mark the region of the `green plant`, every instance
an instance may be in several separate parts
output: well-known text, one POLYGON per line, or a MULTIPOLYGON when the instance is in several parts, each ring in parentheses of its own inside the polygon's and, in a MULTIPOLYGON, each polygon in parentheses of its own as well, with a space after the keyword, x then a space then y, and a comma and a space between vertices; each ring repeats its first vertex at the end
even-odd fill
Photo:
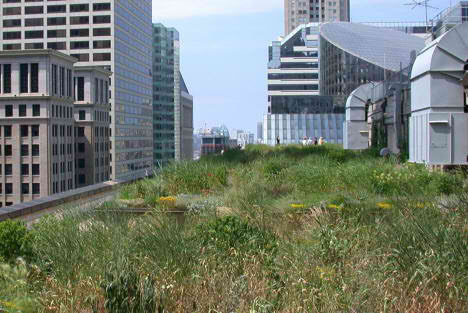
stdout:
POLYGON ((2 258, 8 262, 13 262, 19 257, 32 258, 31 246, 32 236, 28 233, 27 229, 23 222, 11 220, 6 220, 8 221, 0 222, 0 258, 2 258))
POLYGON ((109 313, 153 313, 157 308, 160 313, 163 307, 157 306, 156 295, 156 282, 150 276, 142 277, 138 274, 133 266, 128 259, 123 258, 116 263, 111 263, 104 276, 104 280, 102 286, 106 299, 105 306, 109 313))
POLYGON ((275 254, 277 250, 278 240, 274 234, 267 230, 251 225, 247 222, 236 216, 227 216, 221 218, 215 219, 206 223, 200 224, 197 228, 196 236, 201 240, 203 246, 210 246, 227 251, 231 249, 256 254, 258 253, 275 254))

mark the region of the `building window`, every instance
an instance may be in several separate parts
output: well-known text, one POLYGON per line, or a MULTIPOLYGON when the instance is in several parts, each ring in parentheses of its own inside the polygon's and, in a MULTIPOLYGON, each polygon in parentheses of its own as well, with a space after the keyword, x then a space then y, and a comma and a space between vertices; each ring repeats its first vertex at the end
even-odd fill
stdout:
POLYGON ((78 143, 78 153, 85 153, 85 144, 83 143, 78 143))
POLYGON ((78 136, 79 137, 85 137, 84 127, 79 127, 77 128, 78 136))
POLYGON ((111 41, 109 40, 103 40, 99 41, 93 41, 93 48, 96 49, 104 49, 111 48, 111 41))
POLYGON ((40 164, 32 164, 32 175, 36 176, 40 175, 40 164))
POLYGON ((21 39, 21 32, 19 31, 13 31, 11 32, 3 32, 3 40, 10 40, 21 39))
POLYGON ((94 3, 93 6, 93 11, 108 11, 112 8, 110 8, 110 3, 94 3))
POLYGON ((22 164, 21 167, 21 175, 29 175, 29 164, 22 164))
POLYGON ((6 93, 11 93, 11 64, 4 64, 3 67, 3 92, 6 93))
POLYGON ((47 25, 50 26, 66 25, 66 17, 54 17, 52 18, 48 18, 47 21, 47 25))
POLYGON ((95 88, 94 103, 97 103, 98 102, 99 92, 99 81, 96 77, 95 79, 94 88, 95 88))
POLYGON ((78 159, 78 168, 83 169, 85 168, 85 159, 78 159))
POLYGON ((89 41, 73 41, 71 42, 70 43, 70 49, 89 49, 89 41))
POLYGON ((77 101, 84 101, 84 77, 78 77, 76 78, 77 84, 77 101))
POLYGON ((78 177, 79 184, 82 185, 86 183, 86 179, 84 174, 80 174, 78 177))
POLYGON ((3 8, 3 14, 4 16, 9 15, 21 15, 21 7, 6 7, 8 8, 3 8))
POLYGON ((15 27, 21 27, 21 19, 13 19, 11 20, 3 20, 3 26, 4 28, 15 27))
POLYGON ((89 16, 76 16, 74 17, 70 17, 70 25, 76 25, 85 24, 89 24, 89 16))
POLYGON ((50 38, 62 38, 66 37, 66 30, 48 30, 47 33, 47 37, 50 38))
POLYGON ((42 18, 27 18, 29 19, 25 19, 25 27, 32 27, 39 26, 43 26, 44 23, 42 18))
POLYGON ((4 135, 7 139, 8 138, 12 136, 12 127, 11 125, 8 125, 4 126, 4 135))
POLYGON ((21 137, 28 137, 29 135, 29 126, 27 125, 21 125, 20 128, 20 133, 21 137))
POLYGON ((12 145, 6 145, 4 146, 5 152, 5 156, 12 156, 12 145))
POLYGON ((20 105, 18 106, 19 110, 19 117, 26 117, 26 105, 22 104, 24 105, 20 105))
POLYGON ((13 117, 13 105, 5 105, 5 116, 8 117, 13 117))
POLYGON ((30 190, 29 189, 29 183, 22 183, 21 186, 21 193, 24 194, 29 194, 30 190))
POLYGON ((40 154, 39 149, 39 145, 37 144, 33 144, 32 147, 32 156, 35 157, 39 156, 40 154))
POLYGON ((40 116, 40 104, 34 104, 32 105, 33 113, 33 117, 37 117, 40 116))
POLYGON ((22 157, 27 156, 29 156, 29 145, 21 145, 21 155, 22 157))
POLYGON ((12 164, 5 164, 5 175, 7 176, 11 176, 12 174, 12 164))
MULTIPOLYGON (((54 94, 57 94, 57 65, 53 64, 52 67, 52 74, 51 72, 52 78, 52 90, 54 94)), ((49 43, 48 44, 49 46, 49 43)))
POLYGON ((71 29, 70 32, 70 37, 88 37, 89 35, 89 29, 71 29))
POLYGON ((40 39, 44 38, 44 32, 41 30, 37 30, 39 31, 25 31, 25 39, 40 39))
POLYGON ((70 12, 88 12, 89 10, 89 4, 72 4, 74 5, 70 5, 70 12))
POLYGON ((43 43, 25 43, 25 50, 38 49, 43 49, 44 45, 43 43))
POLYGON ((60 76, 60 95, 63 96, 65 95, 65 69, 64 67, 60 67, 60 72, 59 70, 60 76))
POLYGON ((6 183, 5 186, 5 194, 9 195, 12 194, 13 194, 13 187, 12 183, 6 183))
POLYGON ((94 53, 93 56, 93 61, 110 61, 111 59, 111 54, 109 53, 94 53))
POLYGON ((32 137, 38 137, 39 135, 39 125, 32 125, 31 127, 31 131, 32 137))
POLYGON ((105 16, 93 16, 93 24, 99 24, 110 23, 111 21, 111 16, 109 15, 105 16))
POLYGON ((66 5, 51 5, 47 7, 47 13, 65 13, 66 11, 66 5))
POLYGON ((38 70, 39 68, 38 63, 32 63, 31 66, 31 92, 38 92, 38 82, 39 84, 38 70))
POLYGON ((79 113, 79 120, 85 120, 86 118, 86 112, 84 110, 80 110, 79 113))
POLYGON ((33 183, 32 186, 32 193, 36 195, 39 194, 40 194, 40 184, 38 183, 33 183))
POLYGON ((30 7, 25 7, 25 14, 29 15, 32 14, 43 14, 43 6, 32 6, 30 7))
POLYGON ((111 34, 111 29, 109 28, 94 28, 93 31, 93 36, 110 36, 111 34))
POLYGON ((80 62, 85 62, 89 61, 89 54, 85 53, 86 54, 71 54, 71 56, 75 58, 80 62))

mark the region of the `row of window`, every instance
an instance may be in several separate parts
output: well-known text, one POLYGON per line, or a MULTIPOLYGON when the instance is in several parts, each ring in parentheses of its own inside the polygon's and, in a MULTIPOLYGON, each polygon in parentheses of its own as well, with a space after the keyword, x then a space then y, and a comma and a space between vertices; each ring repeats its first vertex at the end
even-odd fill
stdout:
MULTIPOLYGON (((36 30, 32 31, 24 31, 24 39, 43 39, 45 32, 42 30, 36 30)), ((70 29, 69 33, 69 37, 90 37, 90 29, 70 29)), ((46 34, 47 34, 47 38, 66 38, 67 34, 66 30, 48 30, 46 34)), ((3 32, 3 39, 6 40, 22 39, 22 31, 11 31, 9 32, 3 32)), ((98 36, 110 36, 110 28, 108 32, 107 29, 93 29, 93 35, 98 36)), ((94 41, 94 48, 110 48, 110 41, 94 41)))
MULTIPOLYGON (((30 184, 28 183, 21 183, 21 194, 29 194, 31 193, 30 184)), ((5 195, 9 195, 13 194, 13 184, 11 183, 5 183, 5 195)), ((38 183, 32 183, 32 194, 36 195, 41 193, 40 192, 40 184, 38 183)), ((0 194, 4 193, 3 192, 2 184, 0 182, 0 194)), ((13 204, 7 202, 6 205, 9 206, 13 204)), ((0 205, 1 207, 1 202, 0 205)))
MULTIPOLYGON (((22 104, 18 105, 18 117, 27 117, 27 105, 25 104, 22 104)), ((12 117, 14 116, 13 105, 5 105, 5 117, 12 117)), ((32 107, 32 116, 35 117, 39 117, 40 115, 40 105, 38 104, 33 104, 32 107)))
MULTIPOLYGON (((38 137, 39 135, 39 125, 21 125, 20 128, 20 133, 21 137, 28 137, 31 132, 31 137, 38 137), (31 130, 29 133, 29 129, 31 129, 31 130)), ((5 138, 11 138, 12 136, 12 126, 10 125, 4 125, 3 128, 3 134, 5 138)), ((2 136, 2 132, 0 127, 0 137, 2 136)))
MULTIPOLYGON (((69 7, 69 12, 86 12, 90 11, 90 7, 89 4, 70 4, 69 7)), ((94 3, 92 7, 93 11, 108 11, 112 8, 111 7, 110 3, 94 3)), ((59 5, 51 6, 51 5, 47 8, 51 7, 53 11, 58 9, 55 7, 59 7, 58 10, 63 10, 63 8, 66 12, 66 5, 59 5)), ((3 3, 21 3, 21 0, 3 0, 3 3)), ((26 3, 31 2, 42 2, 45 0, 25 0, 26 3)), ((56 0, 47 0, 50 1, 58 1, 56 0)))
MULTIPOLYGON (((71 179, 66 180, 62 180, 60 183, 60 190, 59 187, 59 182, 54 182, 52 183, 53 189, 52 193, 54 194, 56 193, 63 192, 73 189, 73 180, 71 179), (67 187, 66 182, 68 185, 68 189, 65 187, 67 187)), ((76 177, 75 180, 76 182, 76 177)))
MULTIPOLYGON (((47 5, 46 10, 47 14, 67 13, 67 5, 47 5)), ((44 6, 24 6, 24 14, 27 15, 40 14, 44 14, 44 6)), ((22 7, 4 7, 3 10, 3 16, 22 15, 22 7)), ((89 12, 89 4, 75 4, 70 6, 69 13, 82 12, 89 12)), ((110 11, 110 3, 93 3, 93 11, 110 11)), ((99 21, 103 19, 108 20, 107 24, 110 23, 110 16, 94 16, 100 18, 99 21)))
MULTIPOLYGON (((31 173, 29 164, 21 164, 21 168, 20 168, 22 177, 23 176, 27 176, 31 174, 30 173, 34 176, 39 176, 40 174, 40 164, 32 164, 31 167, 31 173)), ((4 164, 4 175, 7 176, 12 176, 13 174, 13 169, 12 164, 4 164)), ((0 163, 0 175, 2 175, 2 166, 0 163)))

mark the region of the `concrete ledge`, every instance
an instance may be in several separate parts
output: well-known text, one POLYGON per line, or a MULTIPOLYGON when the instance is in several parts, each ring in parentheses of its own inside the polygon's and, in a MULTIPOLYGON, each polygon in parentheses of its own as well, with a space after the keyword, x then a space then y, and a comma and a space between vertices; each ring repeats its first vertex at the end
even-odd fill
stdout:
POLYGON ((133 180, 117 180, 115 181, 110 181, 75 189, 69 191, 38 199, 30 202, 26 202, 7 207, 0 208, 0 222, 9 219, 13 219, 55 207, 95 195, 112 191, 124 184, 133 182, 133 180))

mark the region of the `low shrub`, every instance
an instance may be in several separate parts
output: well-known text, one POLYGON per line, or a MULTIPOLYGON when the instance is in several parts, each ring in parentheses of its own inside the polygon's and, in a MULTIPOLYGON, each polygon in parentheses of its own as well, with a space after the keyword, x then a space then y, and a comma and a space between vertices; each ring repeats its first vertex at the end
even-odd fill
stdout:
POLYGON ((29 233, 24 223, 19 221, 9 220, 0 222, 0 260, 2 259, 7 262, 14 263, 17 258, 21 257, 29 259, 32 258, 31 244, 33 239, 32 234, 29 233))

